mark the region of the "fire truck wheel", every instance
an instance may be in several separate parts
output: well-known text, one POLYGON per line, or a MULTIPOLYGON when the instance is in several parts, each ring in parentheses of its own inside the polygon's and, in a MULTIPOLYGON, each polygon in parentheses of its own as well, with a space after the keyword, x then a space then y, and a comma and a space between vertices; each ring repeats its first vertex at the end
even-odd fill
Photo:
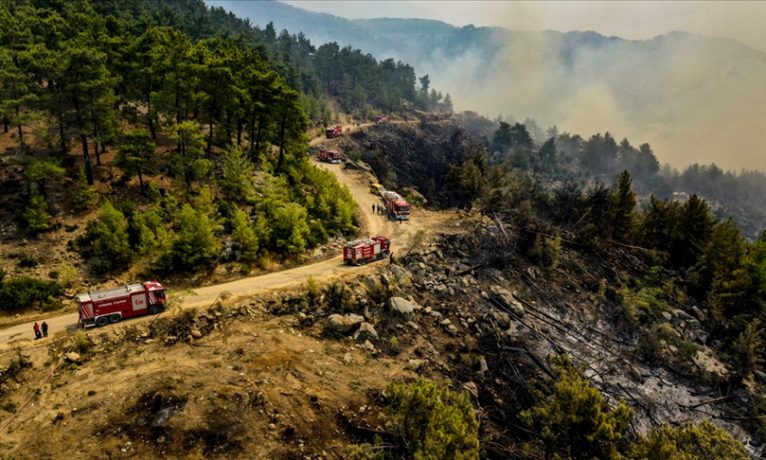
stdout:
POLYGON ((119 322, 121 318, 119 314, 114 314, 109 316, 109 320, 111 323, 115 323, 119 322))
POLYGON ((156 305, 152 306, 151 306, 149 310, 150 314, 158 314, 160 311, 160 307, 156 305))
POLYGON ((95 319, 95 324, 100 327, 106 325, 108 322, 109 321, 107 316, 102 316, 95 319))

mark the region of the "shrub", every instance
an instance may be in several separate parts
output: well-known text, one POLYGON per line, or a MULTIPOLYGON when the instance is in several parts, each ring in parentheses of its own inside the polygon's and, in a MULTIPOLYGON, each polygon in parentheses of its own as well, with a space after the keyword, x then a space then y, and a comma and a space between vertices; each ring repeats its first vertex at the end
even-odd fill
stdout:
POLYGON ((24 253, 23 253, 18 256, 19 259, 18 266, 22 268, 33 268, 39 265, 39 260, 34 257, 24 253))
POLYGON ((714 425, 707 420, 697 424, 688 422, 678 427, 663 425, 653 430, 633 444, 628 457, 637 460, 671 460, 712 459, 745 460, 749 458, 740 443, 732 437, 730 433, 714 425))
POLYGON ((209 266, 216 261, 219 255, 221 246, 214 234, 213 225, 208 215, 197 211, 186 203, 181 210, 179 228, 171 251, 172 257, 172 268, 178 270, 191 270, 209 266))
POLYGON ((324 290, 326 308, 330 311, 338 311, 347 309, 349 306, 349 302, 351 297, 351 293, 343 283, 333 282, 326 286, 324 290))
POLYGON ((93 349, 93 344, 87 334, 79 330, 73 337, 74 342, 73 345, 73 350, 80 354, 88 354, 93 349))
POLYGON ((532 408, 521 413, 521 417, 538 432, 545 446, 547 459, 556 454, 562 458, 581 459, 617 459, 619 455, 614 444, 620 440, 627 429, 633 412, 622 400, 614 410, 609 409, 600 392, 581 376, 567 356, 551 358, 556 378, 553 384, 553 391, 547 398, 543 398, 532 408))
POLYGON ((61 289, 58 283, 54 281, 44 281, 34 278, 23 276, 4 281, 0 287, 0 308, 12 311, 16 311, 31 308, 38 308, 44 310, 54 309, 60 307, 60 302, 58 299, 61 294, 61 289))
POLYGON ((79 169, 77 175, 75 186, 72 192, 72 204, 74 209, 81 211, 89 208, 97 202, 98 196, 96 193, 95 188, 87 183, 86 177, 83 169, 79 169))
POLYGON ((421 459, 479 459, 478 425, 467 393, 456 393, 446 388, 440 388, 436 383, 424 380, 418 380, 410 385, 390 384, 386 391, 388 399, 385 418, 387 427, 393 432, 399 441, 397 457, 421 459))
POLYGON ((22 214, 22 216, 27 228, 31 232, 39 232, 47 230, 51 227, 51 220, 52 218, 48 210, 48 204, 44 196, 39 191, 33 191, 30 196, 28 203, 22 214))
POLYGON ((117 209, 107 200, 102 206, 98 216, 95 220, 89 222, 84 236, 85 254, 92 257, 93 269, 96 273, 104 273, 119 268, 125 268, 130 260, 132 253, 129 245, 128 230, 128 223, 123 213, 117 209))

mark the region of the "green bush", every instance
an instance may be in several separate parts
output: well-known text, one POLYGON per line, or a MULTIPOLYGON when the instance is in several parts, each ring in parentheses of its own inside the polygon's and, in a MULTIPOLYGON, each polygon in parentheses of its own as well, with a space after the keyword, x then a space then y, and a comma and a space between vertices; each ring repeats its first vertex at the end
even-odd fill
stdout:
POLYGON ((113 270, 126 267, 130 261, 132 253, 129 243, 128 232, 128 222, 123 213, 116 208, 107 200, 102 206, 97 218, 88 223, 84 237, 84 256, 91 256, 94 272, 103 273, 113 270))
POLYGON ((327 285, 324 290, 324 301, 326 309, 332 312, 346 310, 349 306, 351 295, 351 293, 344 283, 334 282, 327 285))
POLYGON ((215 237, 213 224, 207 214, 196 210, 186 203, 181 210, 179 226, 171 251, 172 269, 177 270, 192 270, 212 265, 218 258, 221 248, 220 241, 215 237))
POLYGON ((547 459, 553 456, 563 459, 618 459, 619 455, 614 444, 622 439, 632 417, 632 409, 622 401, 611 411, 599 391, 583 378, 567 356, 551 358, 556 377, 551 394, 546 397, 542 397, 534 407, 521 413, 521 417, 538 433, 545 447, 547 459))
POLYGON ((61 306, 59 299, 62 293, 59 284, 54 281, 44 281, 34 278, 21 276, 4 281, 0 287, 0 307, 8 311, 16 311, 31 308, 35 308, 45 310, 57 309, 61 306))
POLYGON ((48 204, 44 196, 36 190, 30 194, 28 203, 22 214, 22 216, 27 228, 31 232, 39 232, 44 231, 50 228, 52 224, 52 218, 48 209, 48 204))
POLYGON ((81 211, 89 208, 97 202, 98 196, 93 186, 88 184, 86 178, 85 173, 83 169, 79 169, 77 174, 76 183, 72 193, 72 204, 74 209, 81 211))
POLYGON ((707 459, 745 460, 749 458, 740 443, 731 436, 731 434, 707 421, 696 424, 689 422, 678 427, 663 425, 653 430, 632 445, 628 458, 638 460, 684 460, 707 459))
POLYGON ((388 429, 393 432, 399 441, 398 450, 392 458, 410 458, 426 460, 449 459, 479 459, 478 425, 467 393, 456 393, 446 388, 440 388, 436 383, 424 380, 418 380, 410 385, 390 384, 386 391, 387 405, 385 417, 388 429))

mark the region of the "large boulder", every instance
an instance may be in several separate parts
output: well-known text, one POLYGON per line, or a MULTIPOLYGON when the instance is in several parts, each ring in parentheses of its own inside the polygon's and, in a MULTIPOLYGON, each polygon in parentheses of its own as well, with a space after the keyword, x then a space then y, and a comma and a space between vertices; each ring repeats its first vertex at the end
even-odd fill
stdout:
POLYGON ((388 306, 391 313, 407 321, 411 319, 415 311, 420 308, 418 305, 404 298, 400 297, 391 297, 388 302, 388 306))
POLYGON ((510 291, 496 285, 492 290, 492 292, 489 296, 490 300, 503 310, 508 312, 517 317, 523 317, 525 312, 524 307, 519 300, 516 299, 510 291))
POLYGON ((356 314, 348 314, 344 315, 338 314, 332 314, 327 319, 325 325, 325 333, 332 335, 347 335, 355 331, 364 321, 364 317, 356 314))

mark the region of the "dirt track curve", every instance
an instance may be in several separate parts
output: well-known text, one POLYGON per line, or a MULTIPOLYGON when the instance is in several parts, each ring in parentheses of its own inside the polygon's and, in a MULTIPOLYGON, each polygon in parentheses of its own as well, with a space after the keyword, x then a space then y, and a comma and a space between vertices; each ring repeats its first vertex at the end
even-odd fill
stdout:
MULTIPOLYGON (((179 308, 191 308, 211 305, 220 296, 225 293, 228 299, 248 297, 279 289, 298 286, 306 282, 309 276, 323 283, 332 279, 358 274, 372 269, 376 264, 360 267, 349 267, 342 264, 342 258, 339 253, 335 258, 276 272, 270 273, 197 289, 186 295, 180 295, 179 308)), ((379 202, 380 198, 369 191, 370 174, 345 168, 343 164, 315 163, 320 167, 335 174, 339 181, 348 187, 358 204, 358 213, 363 235, 386 235, 392 240, 392 250, 395 254, 407 245, 409 237, 421 229, 429 233, 441 228, 450 217, 450 213, 413 209, 410 221, 401 223, 388 220, 385 216, 372 214, 372 205, 379 202)), ((24 323, 0 330, 0 350, 33 345, 31 323, 24 323)), ((54 338, 71 333, 77 328, 78 313, 74 312, 45 318, 54 338)), ((328 140, 323 137, 312 139, 309 145, 334 145, 338 140, 328 140)), ((117 327, 121 324, 129 324, 149 320, 155 316, 150 316, 107 327, 117 327)), ((371 125, 363 125, 351 128, 352 132, 371 125)), ((169 286, 169 296, 173 296, 172 286, 169 286)), ((39 343, 44 346, 47 339, 39 343)))

